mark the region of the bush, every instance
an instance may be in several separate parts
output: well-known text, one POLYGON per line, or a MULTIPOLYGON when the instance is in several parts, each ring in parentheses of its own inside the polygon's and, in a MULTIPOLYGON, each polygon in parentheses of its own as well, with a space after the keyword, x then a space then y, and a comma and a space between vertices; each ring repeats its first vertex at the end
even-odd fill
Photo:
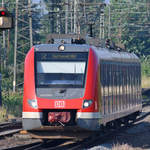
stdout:
POLYGON ((0 108, 0 122, 7 121, 5 120, 9 117, 7 117, 7 112, 5 108, 1 107, 0 108))
POLYGON ((150 56, 146 58, 142 61, 141 65, 142 67, 142 76, 149 77, 150 77, 150 56))
POLYGON ((22 113, 22 101, 23 97, 22 95, 24 94, 20 93, 12 93, 4 92, 3 90, 2 95, 2 105, 7 111, 7 113, 16 117, 21 117, 22 113))

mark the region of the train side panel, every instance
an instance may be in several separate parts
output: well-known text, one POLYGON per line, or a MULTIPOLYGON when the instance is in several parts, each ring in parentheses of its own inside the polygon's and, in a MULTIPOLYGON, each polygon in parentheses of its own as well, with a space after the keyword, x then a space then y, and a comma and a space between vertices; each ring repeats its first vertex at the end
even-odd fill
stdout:
POLYGON ((100 62, 101 70, 100 68, 100 73, 101 79, 100 79, 102 98, 101 96, 102 110, 102 118, 101 123, 104 124, 113 120, 119 119, 129 115, 137 112, 137 113, 141 111, 142 107, 141 88, 141 83, 140 85, 141 77, 140 64, 138 58, 136 61, 131 59, 127 62, 124 62, 124 60, 120 61, 112 60, 101 60, 100 62))
POLYGON ((78 110, 77 113, 77 123, 80 127, 85 128, 92 130, 99 130, 100 126, 101 113, 100 110, 100 86, 99 82, 100 78, 99 73, 99 65, 98 58, 94 50, 91 48, 89 52, 89 59, 88 63, 87 76, 85 90, 84 100, 93 100, 93 102, 91 106, 87 108, 83 108, 78 110))
POLYGON ((29 100, 36 100, 35 87, 35 80, 34 63, 34 46, 28 53, 25 60, 24 75, 24 88, 23 105, 23 110, 22 114, 23 122, 23 128, 26 129, 30 129, 34 128, 42 126, 41 125, 42 114, 41 110, 32 108, 29 104, 29 100))

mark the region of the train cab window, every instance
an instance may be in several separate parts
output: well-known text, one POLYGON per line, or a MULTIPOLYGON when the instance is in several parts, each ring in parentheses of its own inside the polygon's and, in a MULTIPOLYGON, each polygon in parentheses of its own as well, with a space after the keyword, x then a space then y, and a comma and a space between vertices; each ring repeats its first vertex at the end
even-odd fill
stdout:
POLYGON ((45 87, 58 88, 62 87, 69 88, 74 88, 79 87, 77 88, 82 88, 84 87, 85 79, 87 64, 88 53, 56 53, 49 52, 51 53, 41 53, 36 55, 36 87, 40 88, 45 87))

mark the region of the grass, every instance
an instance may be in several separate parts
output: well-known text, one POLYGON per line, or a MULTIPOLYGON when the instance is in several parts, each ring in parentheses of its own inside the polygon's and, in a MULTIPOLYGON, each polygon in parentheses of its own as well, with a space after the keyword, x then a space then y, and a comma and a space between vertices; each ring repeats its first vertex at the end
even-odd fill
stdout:
POLYGON ((150 77, 142 76, 142 82, 141 85, 142 83, 142 88, 150 88, 150 77))
POLYGON ((7 111, 4 107, 0 107, 0 122, 3 122, 7 120, 7 111))
POLYGON ((140 148, 134 148, 128 145, 129 144, 125 144, 119 145, 121 144, 117 144, 113 146, 112 150, 143 150, 140 148))

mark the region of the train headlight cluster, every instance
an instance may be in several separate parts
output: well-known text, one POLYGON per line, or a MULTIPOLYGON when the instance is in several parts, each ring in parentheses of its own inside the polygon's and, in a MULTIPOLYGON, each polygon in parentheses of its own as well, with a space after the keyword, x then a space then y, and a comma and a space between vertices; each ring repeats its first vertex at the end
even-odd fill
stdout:
POLYGON ((32 108, 37 109, 38 108, 37 101, 38 100, 33 100, 29 99, 28 102, 28 103, 32 108))
POLYGON ((83 103, 83 108, 87 108, 87 107, 91 106, 91 105, 93 102, 93 100, 84 100, 83 103))

